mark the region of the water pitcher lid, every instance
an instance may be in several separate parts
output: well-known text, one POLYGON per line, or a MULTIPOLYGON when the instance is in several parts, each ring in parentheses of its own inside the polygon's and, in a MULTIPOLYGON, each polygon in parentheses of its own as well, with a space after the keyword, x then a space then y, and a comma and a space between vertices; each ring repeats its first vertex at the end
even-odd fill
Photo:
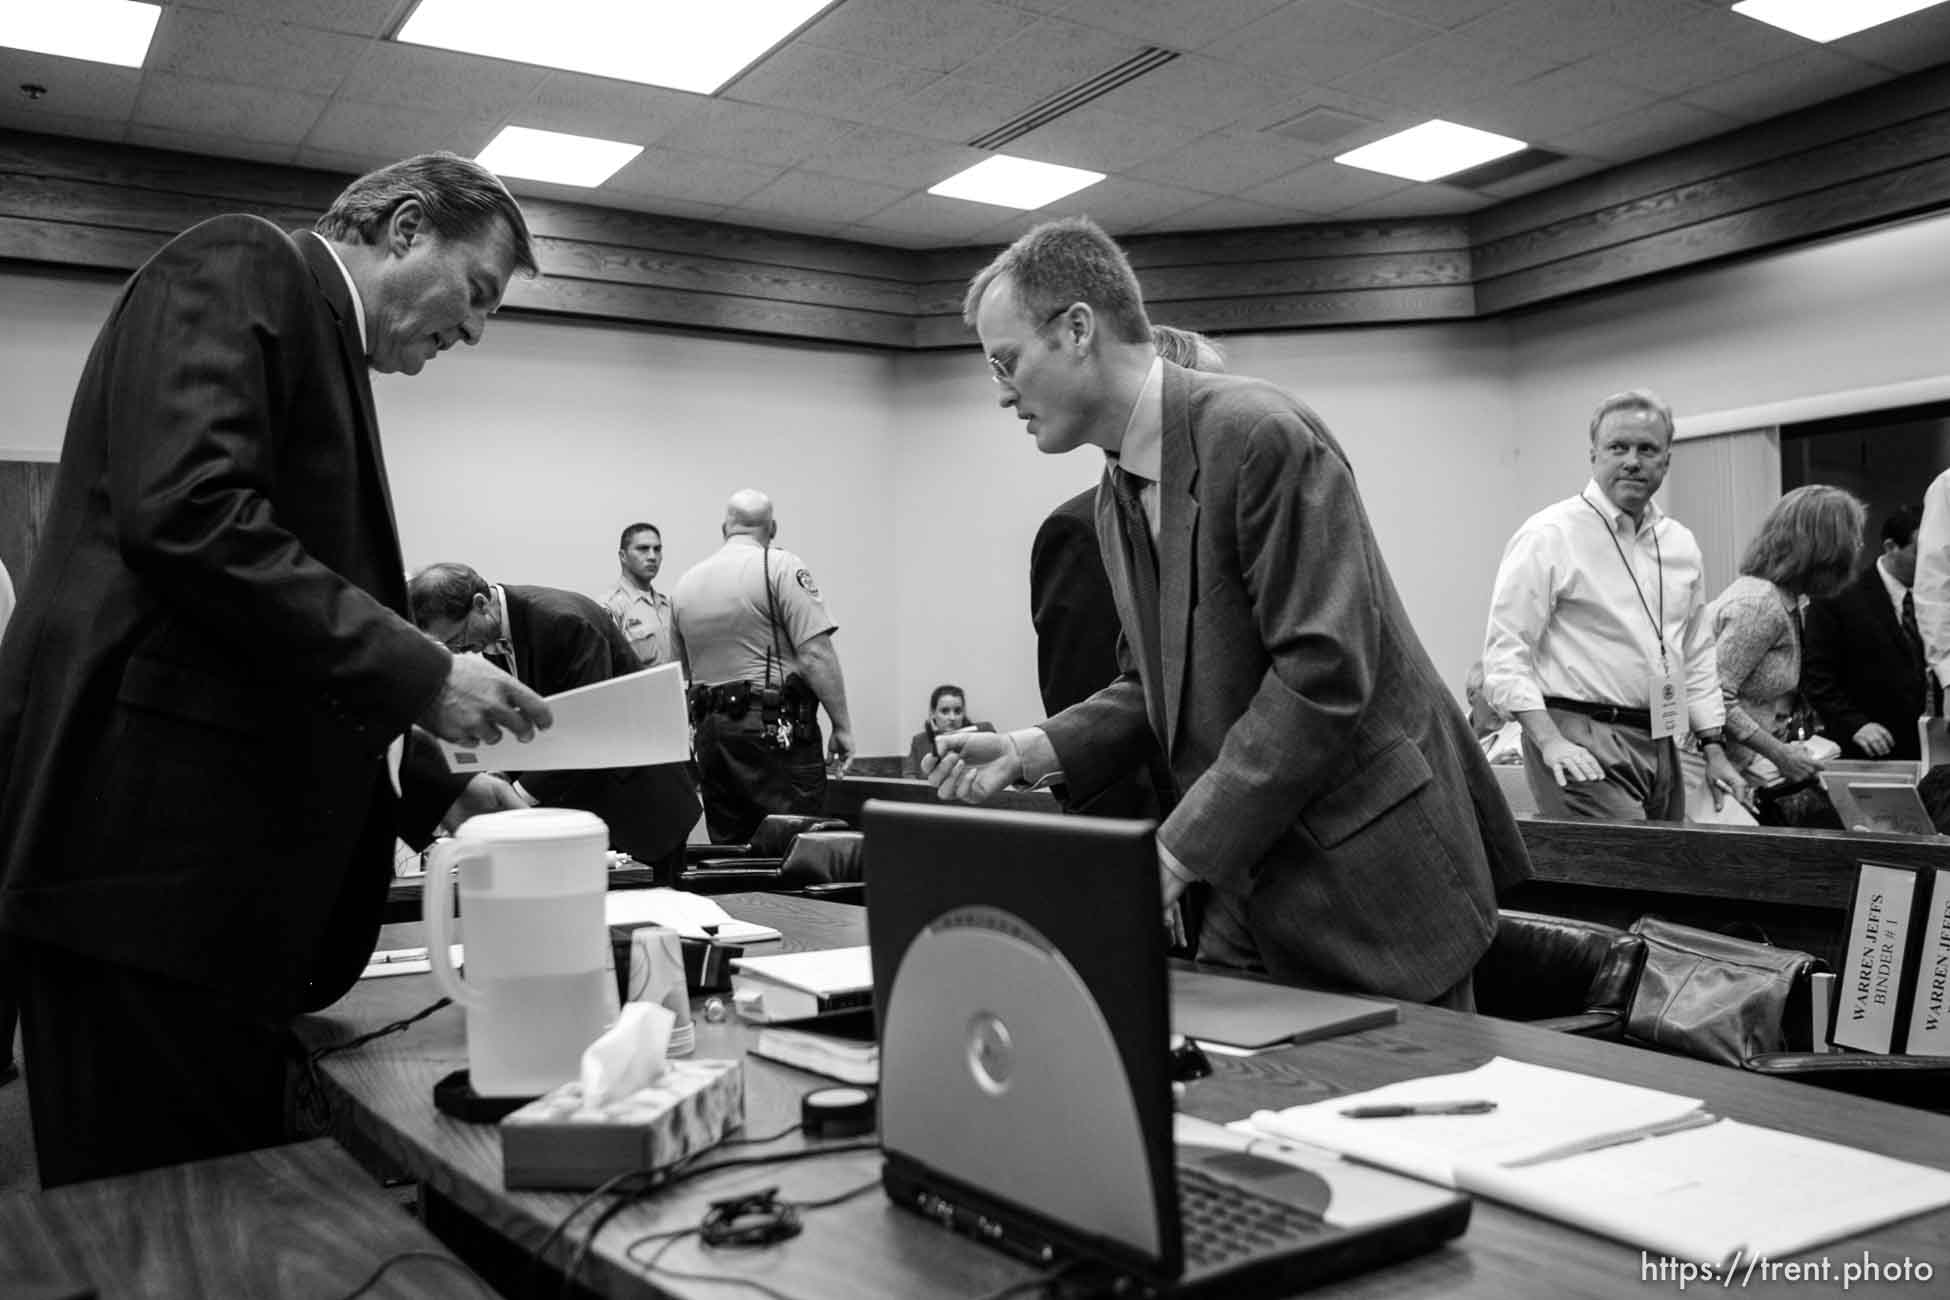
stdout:
POLYGON ((607 843, 608 829, 602 819, 587 811, 563 808, 526 808, 477 815, 464 822, 454 833, 456 840, 491 843, 558 841, 596 837, 607 843))

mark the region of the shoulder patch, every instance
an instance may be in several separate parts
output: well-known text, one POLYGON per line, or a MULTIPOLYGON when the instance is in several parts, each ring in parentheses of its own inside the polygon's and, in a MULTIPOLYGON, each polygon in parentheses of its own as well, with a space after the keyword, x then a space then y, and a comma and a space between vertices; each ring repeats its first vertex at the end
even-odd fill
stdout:
POLYGON ((815 599, 822 599, 821 594, 809 570, 802 567, 795 572, 795 580, 799 586, 815 599))

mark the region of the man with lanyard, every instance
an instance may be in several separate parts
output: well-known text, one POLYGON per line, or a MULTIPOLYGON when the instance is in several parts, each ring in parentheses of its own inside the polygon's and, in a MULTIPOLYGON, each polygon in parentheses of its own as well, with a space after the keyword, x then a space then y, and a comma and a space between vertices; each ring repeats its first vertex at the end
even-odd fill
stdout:
POLYGON ((671 620, 671 601, 652 585, 661 567, 664 549, 660 531, 654 524, 639 522, 625 527, 619 541, 619 580, 602 601, 614 623, 623 631, 642 668, 669 661, 668 637, 671 620))
POLYGON ((1673 417, 1664 402, 1646 390, 1630 390, 1604 399, 1589 425, 1592 479, 1580 494, 1552 505, 1528 519, 1505 548, 1492 599, 1483 659, 1489 701, 1522 727, 1525 770, 1543 816, 1608 820, 1681 821, 1686 791, 1675 740, 1689 729, 1705 758, 1708 788, 1717 807, 1743 784, 1721 748, 1724 712, 1703 579, 1702 554, 1692 534, 1652 502, 1669 468, 1673 417))
POLYGON ((702 797, 710 838, 717 843, 745 841, 767 813, 819 814, 824 808, 826 777, 817 711, 824 704, 832 726, 830 754, 843 768, 854 752, 843 674, 831 637, 836 628, 811 573, 796 555, 772 545, 778 527, 767 495, 747 488, 732 495, 727 504, 721 549, 685 573, 672 592, 674 649, 686 666, 702 797))

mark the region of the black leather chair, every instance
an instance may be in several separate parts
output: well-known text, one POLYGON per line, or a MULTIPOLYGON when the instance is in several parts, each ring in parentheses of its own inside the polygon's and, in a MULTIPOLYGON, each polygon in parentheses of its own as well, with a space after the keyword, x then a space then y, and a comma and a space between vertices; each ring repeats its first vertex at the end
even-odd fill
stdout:
POLYGON ((1479 1014, 1522 1021, 1561 1032, 1608 1039, 1619 1039, 1645 952, 1644 943, 1634 934, 1598 923, 1506 909, 1500 913, 1496 936, 1474 972, 1474 994, 1479 1014))
POLYGON ((676 887, 694 892, 716 894, 745 891, 780 892, 782 868, 796 838, 806 830, 849 830, 845 821, 820 816, 773 814, 763 818, 748 844, 696 845, 687 850, 685 869, 676 887))

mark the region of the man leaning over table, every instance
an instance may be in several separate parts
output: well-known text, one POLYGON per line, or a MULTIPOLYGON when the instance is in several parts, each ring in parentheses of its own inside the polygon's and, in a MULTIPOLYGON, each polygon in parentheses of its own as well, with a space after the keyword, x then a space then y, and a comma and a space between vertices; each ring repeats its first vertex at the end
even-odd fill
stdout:
POLYGON ((412 626, 367 369, 413 375, 450 346, 477 343, 512 274, 536 266, 523 216, 504 186, 477 163, 441 153, 416 157, 355 180, 310 231, 290 234, 252 215, 217 216, 167 243, 125 285, 88 358, 74 399, 42 541, 0 650, 0 929, 20 982, 25 1067, 41 1182, 49 1187, 281 1143, 291 1016, 336 1000, 371 956, 392 871, 394 835, 423 838, 440 815, 519 803, 505 782, 466 781, 461 799, 430 745, 411 744, 398 792, 387 752, 415 724, 458 744, 530 736, 551 717, 541 698, 476 655, 453 655, 412 626))
POLYGON ((964 302, 1001 395, 1047 455, 1093 445, 1107 454, 1095 522, 1123 633, 1118 679, 1040 726, 997 737, 967 733, 943 740, 949 752, 928 772, 942 798, 979 803, 1019 779, 1061 774, 1081 799, 1142 763, 1155 735, 1183 796, 1158 830, 1162 894, 1168 906, 1194 878, 1212 884, 1198 956, 1314 986, 1365 991, 1471 1009, 1471 971, 1495 932, 1497 889, 1529 875, 1523 842, 1466 722, 1413 631, 1374 538, 1346 456, 1318 418, 1293 396, 1260 380, 1187 370, 1158 356, 1136 277, 1118 245, 1084 217, 1034 228, 974 278, 964 302))
POLYGON ((1591 478, 1581 492, 1528 518, 1506 546, 1492 595, 1483 661, 1490 704, 1522 725, 1525 773, 1543 815, 1555 817, 1678 822, 1684 815, 1685 787, 1675 738, 1689 730, 1703 751, 1714 806, 1745 787, 1723 750, 1724 712, 1698 546, 1691 532, 1653 502, 1669 468, 1673 427, 1670 408, 1651 392, 1638 388, 1606 397, 1597 407, 1589 426, 1591 478))

